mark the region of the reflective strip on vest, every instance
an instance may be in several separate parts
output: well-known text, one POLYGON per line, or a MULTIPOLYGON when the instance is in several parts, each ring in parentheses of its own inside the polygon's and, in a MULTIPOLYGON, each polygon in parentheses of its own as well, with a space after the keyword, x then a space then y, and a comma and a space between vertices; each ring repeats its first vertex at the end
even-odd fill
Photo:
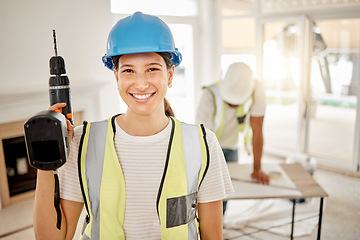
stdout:
POLYGON ((213 84, 208 87, 204 87, 207 88, 208 88, 213 96, 214 100, 215 112, 213 120, 214 122, 214 128, 213 128, 216 135, 216 136, 220 136, 224 125, 225 107, 225 103, 220 96, 220 91, 218 86, 220 82, 216 82, 218 83, 213 84))
POLYGON ((122 227, 124 219, 125 199, 125 183, 121 167, 117 157, 113 140, 114 136, 111 118, 100 122, 88 123, 82 137, 81 152, 79 156, 80 164, 81 168, 80 173, 81 184, 83 191, 85 203, 88 213, 89 222, 85 228, 81 239, 125 239, 125 235, 122 227))
MULTIPOLYGON (((121 167, 117 157, 113 141, 114 135, 112 125, 116 118, 110 119, 101 122, 89 123, 84 128, 84 132, 81 140, 79 156, 79 168, 81 184, 89 220, 83 233, 82 240, 93 239, 125 239, 123 227, 125 208, 125 183, 121 167)), ((199 239, 198 223, 196 219, 197 203, 197 192, 208 167, 208 153, 204 127, 182 123, 171 117, 173 124, 165 167, 158 195, 158 213, 160 221, 162 239, 199 239)))
MULTIPOLYGON (((238 105, 236 114, 237 118, 238 126, 239 131, 243 133, 245 147, 249 155, 251 153, 251 149, 252 131, 250 126, 248 122, 247 115, 252 105, 253 101, 253 95, 251 98, 243 104, 238 105)), ((220 94, 219 85, 219 81, 218 83, 213 84, 206 88, 210 90, 214 98, 215 109, 214 124, 214 131, 218 139, 221 136, 224 124, 225 124, 225 112, 226 102, 222 98, 220 94)))

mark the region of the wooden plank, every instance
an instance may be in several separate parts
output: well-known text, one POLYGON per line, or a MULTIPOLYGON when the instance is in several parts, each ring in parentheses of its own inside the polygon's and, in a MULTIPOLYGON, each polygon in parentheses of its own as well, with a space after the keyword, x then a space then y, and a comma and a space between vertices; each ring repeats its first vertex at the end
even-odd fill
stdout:
POLYGON ((295 184, 296 188, 300 190, 302 194, 302 197, 306 198, 307 197, 328 197, 328 195, 325 191, 315 180, 302 166, 301 164, 296 163, 294 164, 280 164, 280 165, 288 175, 293 182, 295 184))
MULTIPOLYGON (((273 180, 269 185, 264 185, 252 182, 250 176, 252 169, 252 164, 244 164, 228 163, 229 172, 230 174, 235 192, 230 194, 226 198, 227 200, 234 199, 257 199, 280 198, 292 198, 321 197, 327 197, 328 195, 308 172, 298 163, 292 164, 274 164, 283 171, 284 178, 280 180, 285 183, 279 185, 280 181, 273 180), (285 184, 288 180, 290 184, 285 184)), ((270 164, 263 164, 264 170, 265 172, 267 168, 270 168, 270 164)))
POLYGON ((285 171, 277 164, 262 164, 263 172, 275 171, 280 172, 282 177, 278 179, 273 179, 270 181, 270 185, 264 185, 253 181, 251 177, 251 173, 253 168, 252 164, 247 164, 227 163, 232 182, 235 192, 227 195, 226 199, 257 199, 280 198, 301 198, 301 193, 292 182, 285 171))

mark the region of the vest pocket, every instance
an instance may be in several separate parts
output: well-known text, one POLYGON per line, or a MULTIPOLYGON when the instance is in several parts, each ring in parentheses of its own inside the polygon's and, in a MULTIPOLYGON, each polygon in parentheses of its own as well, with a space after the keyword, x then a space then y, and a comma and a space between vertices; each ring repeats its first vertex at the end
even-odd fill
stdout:
POLYGON ((168 228, 175 227, 181 225, 186 224, 195 219, 196 215, 197 205, 197 192, 192 193, 187 195, 174 198, 168 198, 167 200, 166 213, 166 227, 168 228))

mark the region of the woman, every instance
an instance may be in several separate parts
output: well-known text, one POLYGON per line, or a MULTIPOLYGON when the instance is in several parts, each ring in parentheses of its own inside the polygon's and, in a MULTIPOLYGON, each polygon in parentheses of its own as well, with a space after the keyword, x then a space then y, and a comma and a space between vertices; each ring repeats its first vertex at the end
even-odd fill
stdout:
MULTIPOLYGON (((232 186, 221 149, 214 133, 201 126, 182 123, 169 115, 173 113, 165 98, 167 88, 171 86, 175 67, 181 63, 181 55, 175 47, 171 32, 167 25, 157 17, 138 12, 121 20, 114 26, 109 35, 107 54, 102 58, 105 65, 114 72, 120 95, 128 107, 126 113, 112 117, 103 121, 85 124, 76 128, 68 127, 69 138, 71 136, 70 151, 67 163, 59 169, 61 192, 61 229, 56 228, 56 212, 53 205, 54 182, 52 172, 39 171, 36 192, 34 223, 36 239, 72 239, 84 204, 87 212, 81 239, 199 239, 222 239, 222 199, 232 190, 232 186)), ((54 110, 64 107, 65 103, 57 103, 49 109, 54 110)))

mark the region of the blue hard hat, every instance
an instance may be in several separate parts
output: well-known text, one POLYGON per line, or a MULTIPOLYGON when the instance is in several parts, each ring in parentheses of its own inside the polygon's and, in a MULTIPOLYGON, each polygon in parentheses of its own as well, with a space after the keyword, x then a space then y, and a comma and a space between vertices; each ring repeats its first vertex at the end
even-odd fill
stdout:
POLYGON ((182 62, 182 55, 175 46, 175 42, 170 29, 167 24, 158 17, 141 13, 140 11, 133 14, 118 21, 109 33, 107 45, 107 53, 103 56, 102 60, 107 68, 113 71, 113 63, 111 57, 119 55, 136 53, 151 52, 168 52, 172 54, 172 61, 176 67, 182 62))

